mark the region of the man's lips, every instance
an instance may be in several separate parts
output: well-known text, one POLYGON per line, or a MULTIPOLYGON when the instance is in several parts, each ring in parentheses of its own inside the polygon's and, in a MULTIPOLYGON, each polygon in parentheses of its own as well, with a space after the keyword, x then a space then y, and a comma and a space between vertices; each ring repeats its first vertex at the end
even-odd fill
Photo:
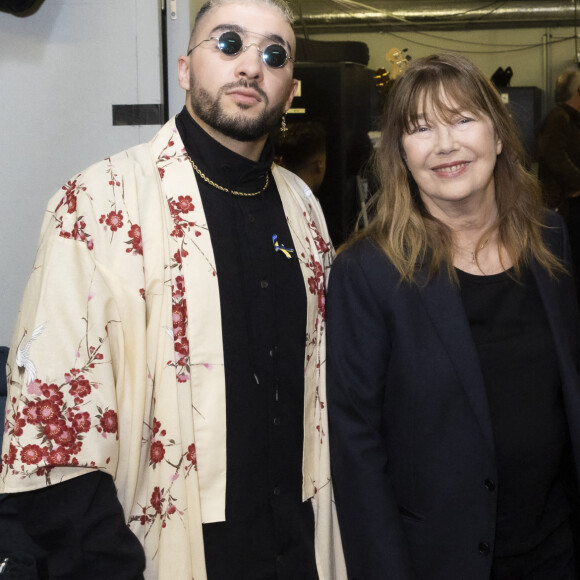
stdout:
POLYGON ((240 102, 249 103, 261 102, 262 99, 258 92, 250 89, 244 88, 238 88, 228 91, 226 94, 233 97, 240 102))

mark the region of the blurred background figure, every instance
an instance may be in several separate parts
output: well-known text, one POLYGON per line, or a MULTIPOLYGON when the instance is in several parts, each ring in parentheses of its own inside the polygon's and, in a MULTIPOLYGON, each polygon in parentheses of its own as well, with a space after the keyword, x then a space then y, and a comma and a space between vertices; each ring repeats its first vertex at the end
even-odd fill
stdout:
POLYGON ((557 105, 547 116, 542 126, 538 140, 539 176, 544 188, 545 198, 548 206, 561 212, 566 219, 570 216, 570 200, 580 196, 580 70, 576 68, 565 71, 558 77, 556 86, 555 95, 557 105))
POLYGON ((273 136, 275 152, 275 161, 280 165, 296 174, 309 186, 313 193, 317 192, 323 181, 326 170, 326 135, 324 127, 320 122, 311 121, 288 124, 286 131, 277 131, 273 136))
POLYGON ((541 128, 538 140, 538 169, 544 192, 544 198, 547 205, 562 214, 568 224, 577 289, 579 288, 580 260, 580 69, 573 68, 563 72, 557 79, 555 97, 557 105, 547 116, 541 128))

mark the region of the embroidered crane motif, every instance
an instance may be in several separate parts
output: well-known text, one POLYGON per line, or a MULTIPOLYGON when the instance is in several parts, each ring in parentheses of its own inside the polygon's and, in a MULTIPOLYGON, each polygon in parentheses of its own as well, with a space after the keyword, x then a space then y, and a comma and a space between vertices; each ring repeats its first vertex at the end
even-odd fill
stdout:
POLYGON ((25 345, 23 344, 28 332, 25 330, 24 334, 18 345, 15 361, 18 367, 26 369, 27 377, 26 384, 28 384, 36 378, 37 374, 37 370, 33 362, 29 356, 32 344, 42 333, 46 327, 46 322, 45 322, 34 329, 25 345))

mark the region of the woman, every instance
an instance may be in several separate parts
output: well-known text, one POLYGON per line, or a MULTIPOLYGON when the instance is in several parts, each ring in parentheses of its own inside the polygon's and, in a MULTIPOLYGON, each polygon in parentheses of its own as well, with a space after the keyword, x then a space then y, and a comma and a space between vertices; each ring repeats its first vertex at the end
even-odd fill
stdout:
POLYGON ((353 236, 332 267, 327 303, 330 437, 338 514, 350 579, 507 580, 567 580, 575 577, 572 522, 576 483, 573 463, 580 464, 580 398, 578 316, 565 231, 559 217, 543 210, 538 182, 524 169, 524 154, 507 111, 495 90, 474 65, 463 57, 446 54, 415 60, 393 85, 382 123, 382 137, 375 161, 380 182, 375 216, 368 228, 353 236))

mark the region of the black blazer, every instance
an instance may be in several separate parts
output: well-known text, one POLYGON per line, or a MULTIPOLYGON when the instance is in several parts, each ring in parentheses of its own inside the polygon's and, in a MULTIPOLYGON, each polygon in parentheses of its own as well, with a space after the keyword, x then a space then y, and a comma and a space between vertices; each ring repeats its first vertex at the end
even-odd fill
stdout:
MULTIPOLYGON (((340 254, 332 268, 327 299, 328 349, 328 402, 332 467, 339 520, 350 578, 358 580, 390 579, 397 580, 489 580, 492 560, 497 496, 495 484, 497 473, 492 430, 482 372, 458 288, 450 283, 444 271, 422 287, 399 283, 399 274, 372 242, 364 241, 340 254)), ((579 325, 573 278, 565 274, 555 281, 536 263, 530 264, 545 307, 554 338, 575 462, 580 466, 580 426, 579 325)), ((556 214, 550 214, 544 236, 550 249, 569 266, 568 242, 563 222, 556 214)))

